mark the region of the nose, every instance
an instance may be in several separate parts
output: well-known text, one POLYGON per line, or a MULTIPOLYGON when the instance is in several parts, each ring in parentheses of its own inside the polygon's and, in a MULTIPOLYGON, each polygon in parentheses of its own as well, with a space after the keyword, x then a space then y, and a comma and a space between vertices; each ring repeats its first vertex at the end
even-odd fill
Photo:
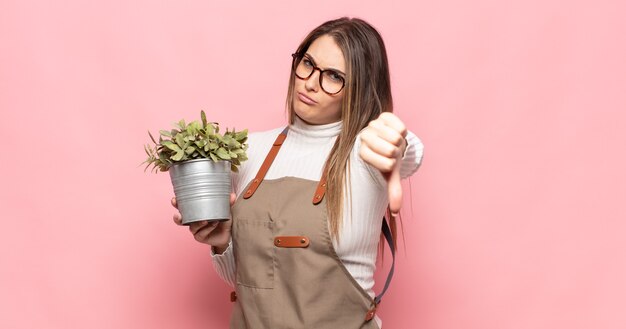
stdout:
POLYGON ((315 67, 311 75, 306 81, 305 79, 305 86, 308 91, 312 91, 316 92, 319 91, 320 86, 321 87, 319 83, 320 79, 319 80, 321 72, 316 68, 315 67))

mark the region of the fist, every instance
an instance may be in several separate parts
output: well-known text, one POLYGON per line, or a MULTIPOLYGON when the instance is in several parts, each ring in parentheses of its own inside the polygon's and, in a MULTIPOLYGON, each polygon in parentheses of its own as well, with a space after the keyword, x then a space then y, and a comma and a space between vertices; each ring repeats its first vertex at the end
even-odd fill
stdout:
POLYGON ((391 212, 395 216, 400 209, 402 200, 402 191, 400 180, 399 168, 401 159, 407 146, 406 140, 407 130, 403 122, 391 112, 383 112, 378 118, 370 122, 360 135, 361 141, 361 146, 359 152, 360 157, 367 163, 381 172, 385 178, 388 184, 388 194, 391 212))

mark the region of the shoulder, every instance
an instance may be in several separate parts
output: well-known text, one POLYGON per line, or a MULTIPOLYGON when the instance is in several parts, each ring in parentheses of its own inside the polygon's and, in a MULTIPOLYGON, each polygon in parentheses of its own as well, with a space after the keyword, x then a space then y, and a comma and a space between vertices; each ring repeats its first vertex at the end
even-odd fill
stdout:
POLYGON ((253 132, 248 135, 248 153, 252 153, 261 152, 264 150, 269 149, 275 140, 277 136, 281 133, 284 127, 281 127, 273 129, 264 131, 257 132, 253 132))
POLYGON ((247 153, 248 160, 242 162, 238 172, 233 174, 233 181, 235 185, 235 191, 241 191, 243 187, 257 171, 276 138, 284 128, 277 128, 269 130, 249 133, 247 142, 248 146, 246 153, 247 153))
POLYGON ((286 127, 280 127, 272 129, 263 131, 261 131, 253 132, 249 133, 248 137, 249 141, 261 141, 266 139, 270 139, 274 140, 285 128, 286 127))
POLYGON ((285 127, 280 127, 269 130, 249 133, 247 142, 248 146, 247 153, 249 161, 246 161, 250 164, 255 162, 259 159, 264 159, 266 154, 268 153, 277 137, 282 131, 285 127))

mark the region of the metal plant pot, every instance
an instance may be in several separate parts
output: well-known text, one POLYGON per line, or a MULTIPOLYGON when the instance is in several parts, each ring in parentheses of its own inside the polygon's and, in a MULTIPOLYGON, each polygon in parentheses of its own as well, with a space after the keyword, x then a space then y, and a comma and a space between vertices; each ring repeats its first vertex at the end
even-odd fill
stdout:
POLYGON ((182 224, 187 225, 193 222, 205 220, 212 221, 224 221, 230 219, 230 195, 231 191, 230 162, 226 161, 215 162, 210 159, 196 159, 175 164, 170 167, 169 172, 177 202, 178 208, 182 216, 182 224))

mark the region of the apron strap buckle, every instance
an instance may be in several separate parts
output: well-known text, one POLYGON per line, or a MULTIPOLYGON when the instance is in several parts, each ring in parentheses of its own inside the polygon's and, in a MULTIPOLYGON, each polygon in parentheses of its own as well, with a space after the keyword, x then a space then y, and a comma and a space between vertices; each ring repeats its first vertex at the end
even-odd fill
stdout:
POLYGON ((274 238, 274 246, 281 248, 307 248, 310 242, 309 238, 305 236, 278 236, 274 238))
POLYGON ((373 304, 375 305, 366 313, 365 320, 367 322, 373 319, 376 313, 377 304, 373 304))
POLYGON ((327 184, 326 179, 326 175, 324 174, 317 187, 312 201, 314 205, 321 203, 321 202, 324 197, 326 190, 327 184))
POLYGON ((247 199, 251 197, 259 186, 263 180, 272 163, 277 155, 281 147, 287 136, 288 126, 278 135, 262 165, 252 183, 244 194, 243 198, 247 199))

